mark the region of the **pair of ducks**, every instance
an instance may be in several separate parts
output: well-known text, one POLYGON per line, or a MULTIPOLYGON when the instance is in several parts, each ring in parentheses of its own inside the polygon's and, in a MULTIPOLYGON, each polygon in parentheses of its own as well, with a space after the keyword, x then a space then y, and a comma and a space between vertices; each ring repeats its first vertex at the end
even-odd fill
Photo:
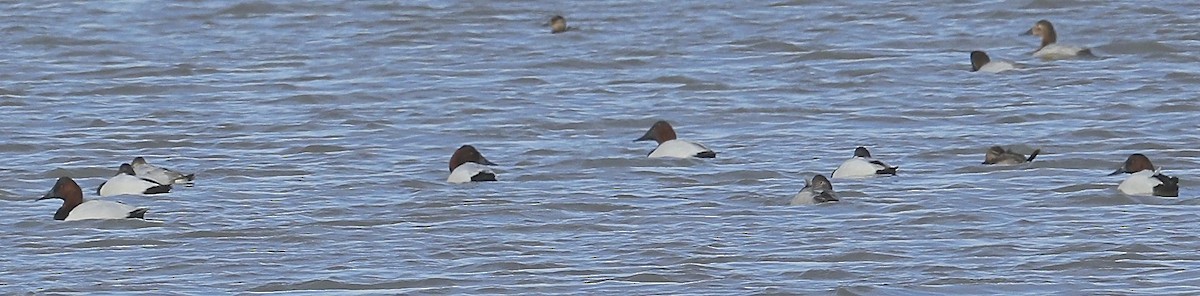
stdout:
POLYGON ((117 174, 101 184, 96 191, 99 196, 108 196, 130 194, 138 195, 168 193, 173 184, 184 184, 189 187, 193 185, 194 175, 186 175, 167 169, 148 164, 143 157, 137 157, 130 163, 122 163, 119 167, 117 174))
MULTIPOLYGON (((891 166, 879 160, 873 159, 868 149, 861 146, 855 149, 853 157, 845 161, 835 169, 831 175, 834 179, 863 178, 880 175, 896 175, 898 166, 891 166)), ((814 204, 835 201, 839 200, 834 191, 830 180, 821 174, 817 174, 805 180, 805 186, 790 201, 789 205, 799 205, 814 204)))
MULTIPOLYGON (((1030 35, 1042 37, 1041 45, 1033 54, 1033 56, 1045 59, 1051 59, 1068 58, 1078 56, 1094 56, 1089 49, 1076 46, 1066 45, 1057 43, 1057 35, 1053 25, 1047 20, 1040 20, 1030 29, 1021 35, 1030 35)), ((972 67, 972 72, 982 72, 995 73, 1015 69, 1015 65, 1011 62, 997 61, 991 61, 990 57, 983 51, 972 51, 970 55, 972 67)))
MULTIPOLYGON (((648 154, 648 158, 661 158, 665 157, 674 158, 715 158, 717 153, 698 143, 678 139, 673 127, 666 121, 660 120, 655 123, 643 136, 633 141, 646 141, 653 140, 657 142, 658 146, 648 154)), ((449 166, 451 173, 447 179, 448 183, 461 183, 485 181, 496 181, 496 173, 486 165, 496 165, 484 157, 473 145, 463 145, 455 151, 450 160, 449 166)))
MULTIPOLYGON (((194 186, 194 174, 184 174, 147 163, 143 157, 136 157, 131 163, 122 163, 116 175, 102 183, 97 190, 97 194, 103 197, 115 195, 142 195, 166 193, 170 191, 173 184, 183 184, 188 187, 194 186)), ((38 200, 51 199, 63 199, 63 205, 55 212, 54 220, 112 219, 135 218, 143 218, 148 209, 130 206, 119 202, 100 200, 84 200, 81 187, 71 177, 60 177, 50 191, 38 200)))

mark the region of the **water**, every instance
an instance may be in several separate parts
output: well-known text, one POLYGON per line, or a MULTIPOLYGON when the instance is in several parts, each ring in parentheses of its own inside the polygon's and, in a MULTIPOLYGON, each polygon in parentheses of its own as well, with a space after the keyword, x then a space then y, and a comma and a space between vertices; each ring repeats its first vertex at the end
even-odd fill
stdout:
POLYGON ((1200 294, 1196 181, 1200 174, 1198 17, 1195 1, 1115 2, 1059 1, 926 2, 919 5, 889 2, 793 1, 735 3, 659 1, 536 1, 450 2, 282 1, 96 2, 22 1, 0 9, 0 110, 5 114, 0 135, 0 226, 5 256, 0 256, 0 291, 10 294, 297 292, 315 294, 532 294, 1168 294, 1200 294), (58 202, 36 201, 61 175, 77 178, 89 198, 117 166, 135 157, 198 176, 197 185, 163 196, 106 198, 148 207, 150 221, 53 221, 58 202), (828 174, 860 144, 901 170, 899 177, 833 181, 843 201, 815 206, 786 206, 806 175, 828 174), (1181 198, 1127 197, 1114 190, 1121 177, 1106 177, 1129 153, 1143 153, 1182 181, 1181 198), (634 141, 657 119, 671 120, 681 138, 702 142, 719 153, 715 160, 645 160, 653 144, 634 141), (450 153, 462 144, 472 144, 497 165, 500 183, 445 185, 450 153), (1042 18, 1055 22, 1060 42, 1091 47, 1100 59, 1044 61, 1030 57, 1039 40, 1020 34, 1042 18), (1009 167, 981 167, 984 151, 993 144, 1043 152, 1034 163, 1009 167), (969 72, 968 51, 978 49, 1026 68, 996 75, 969 72), (554 14, 563 14, 574 31, 551 35, 544 23, 554 14))

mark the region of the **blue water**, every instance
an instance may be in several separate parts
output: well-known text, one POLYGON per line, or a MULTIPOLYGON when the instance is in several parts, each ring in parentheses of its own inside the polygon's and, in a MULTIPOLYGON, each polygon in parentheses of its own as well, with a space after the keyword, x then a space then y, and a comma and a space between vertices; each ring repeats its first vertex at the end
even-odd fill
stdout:
POLYGON ((1200 63, 1199 3, 1188 1, 1120 2, 1058 1, 927 2, 917 3, 817 1, 740 2, 614 1, 578 2, 535 1, 447 2, 280 1, 102 2, 25 1, 0 8, 0 127, 0 210, 2 294, 201 294, 249 293, 348 294, 1035 294, 1200 294, 1196 180, 1200 173, 1200 63), (78 180, 87 197, 123 163, 138 155, 171 169, 197 173, 197 185, 162 196, 120 196, 103 198, 151 208, 146 220, 54 221, 58 201, 35 201, 62 175, 78 180), (831 173, 859 145, 901 170, 897 177, 833 181, 841 202, 811 206, 787 206, 808 175, 831 173), (1115 190, 1122 177, 1107 177, 1130 153, 1146 153, 1165 173, 1182 178, 1180 198, 1131 197, 1115 190), (634 141, 658 119, 670 121, 681 138, 702 143, 719 154, 712 160, 646 159, 654 144, 634 141), (500 182, 447 185, 450 153, 463 144, 475 145, 495 166, 500 182), (1039 60, 1031 56, 1038 39, 1019 35, 1041 18, 1054 21, 1060 42, 1092 48, 1098 59, 1039 60), (992 144, 1041 153, 1033 163, 1001 168, 979 164, 992 144), (996 74, 968 72, 971 49, 1020 65, 1023 69, 996 74), (546 21, 562 14, 574 30, 550 35, 546 21))

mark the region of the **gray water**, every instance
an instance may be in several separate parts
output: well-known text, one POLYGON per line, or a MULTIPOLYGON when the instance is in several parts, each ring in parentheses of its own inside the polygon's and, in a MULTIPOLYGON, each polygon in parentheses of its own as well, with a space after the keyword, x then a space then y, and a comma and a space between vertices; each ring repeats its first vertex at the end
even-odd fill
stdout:
POLYGON ((1200 40, 1200 1, 987 1, 983 2, 711 1, 123 1, 26 1, 5 3, 0 11, 0 126, 0 231, 0 293, 17 294, 301 292, 311 294, 1015 294, 1200 294, 1200 205, 1194 180, 1200 179, 1200 40), (97 186, 136 155, 165 167, 198 174, 197 185, 162 196, 116 196, 107 199, 150 208, 149 220, 63 221, 51 220, 59 201, 35 201, 61 176, 72 176, 92 199, 97 186), (811 206, 787 206, 807 175, 828 174, 859 145, 870 147, 875 157, 901 167, 898 177, 833 181, 841 202, 811 206), (1115 191, 1122 176, 1105 177, 1131 153, 1145 153, 1168 174, 1182 178, 1181 198, 1129 197, 1115 191), (719 153, 713 160, 646 160, 653 143, 632 142, 657 119, 671 120, 681 138, 703 143, 719 153), (449 155, 462 144, 476 145, 496 166, 501 182, 446 185, 449 155), (1019 35, 1041 18, 1055 22, 1060 42, 1091 47, 1100 58, 1045 61, 1030 56, 1039 40, 1019 35), (1030 165, 982 167, 983 153, 992 144, 1043 153, 1030 165), (971 73, 967 56, 971 49, 1023 65, 1025 69, 997 74, 971 73), (573 30, 549 35, 546 20, 564 14, 573 30))

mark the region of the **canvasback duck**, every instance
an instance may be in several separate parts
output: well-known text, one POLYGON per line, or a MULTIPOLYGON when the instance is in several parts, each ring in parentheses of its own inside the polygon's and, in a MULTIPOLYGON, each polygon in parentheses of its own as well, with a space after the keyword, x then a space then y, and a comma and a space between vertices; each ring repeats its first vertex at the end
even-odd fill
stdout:
POLYGON ((861 146, 856 148, 853 157, 843 162, 832 174, 832 178, 838 179, 841 178, 858 178, 869 177, 877 175, 896 175, 898 167, 890 166, 878 160, 873 159, 867 148, 861 146))
POLYGON ((119 168, 118 173, 100 185, 96 193, 101 196, 123 195, 124 194, 141 195, 167 193, 171 190, 171 184, 161 184, 156 181, 136 176, 131 165, 127 163, 123 163, 119 168))
POLYGON ((54 219, 68 221, 90 219, 117 219, 134 218, 143 219, 148 209, 131 206, 117 202, 98 200, 84 200, 81 188, 71 177, 60 177, 50 191, 38 200, 53 199, 63 199, 63 204, 54 215, 54 219))
POLYGON ((1074 46, 1058 44, 1056 32, 1052 24, 1047 20, 1039 20, 1033 27, 1023 34, 1028 35, 1040 36, 1042 40, 1041 45, 1033 54, 1034 56, 1046 59, 1067 58, 1078 56, 1094 56, 1090 49, 1074 46))
POLYGON ((1122 166, 1109 175, 1116 175, 1125 173, 1132 174, 1118 185, 1118 190, 1128 195, 1154 196, 1167 197, 1178 197, 1179 186, 1178 186, 1179 178, 1165 175, 1160 172, 1160 169, 1156 169, 1145 155, 1136 153, 1129 156, 1122 166))
POLYGON ((482 154, 474 147, 470 145, 463 145, 455 151, 450 160, 449 167, 451 172, 447 180, 450 183, 462 183, 484 181, 497 181, 496 176, 493 170, 485 165, 496 165, 482 156, 482 154))
POLYGON ((991 61, 990 57, 983 51, 971 51, 970 56, 972 69, 971 72, 975 72, 998 73, 1004 71, 1015 69, 1015 67, 1013 63, 1002 61, 991 61))
POLYGON ((985 160, 982 164, 986 164, 990 165, 994 164, 1003 165, 1010 165, 1019 164, 1033 161, 1040 152, 1040 149, 1036 149, 1027 157, 1021 154, 1014 152, 1011 150, 1007 150, 1000 146, 993 146, 986 151, 985 160))
POLYGON ((549 23, 551 30, 551 34, 555 34, 567 31, 570 29, 567 25, 564 17, 560 15, 555 15, 550 19, 549 23))
POLYGON ((184 174, 168 169, 155 166, 150 164, 142 157, 135 157, 131 163, 132 168, 135 176, 152 180, 160 184, 183 184, 187 187, 193 187, 195 178, 194 174, 184 174))
POLYGON ((656 141, 659 145, 647 156, 651 158, 667 157, 680 158, 688 158, 692 157, 703 158, 716 158, 716 153, 700 144, 682 140, 678 140, 675 132, 668 122, 659 120, 641 137, 633 141, 641 141, 652 140, 656 141))
POLYGON ((823 175, 818 174, 806 180, 806 184, 799 193, 792 198, 790 205, 800 205, 821 203, 834 201, 838 201, 830 181, 823 175))

